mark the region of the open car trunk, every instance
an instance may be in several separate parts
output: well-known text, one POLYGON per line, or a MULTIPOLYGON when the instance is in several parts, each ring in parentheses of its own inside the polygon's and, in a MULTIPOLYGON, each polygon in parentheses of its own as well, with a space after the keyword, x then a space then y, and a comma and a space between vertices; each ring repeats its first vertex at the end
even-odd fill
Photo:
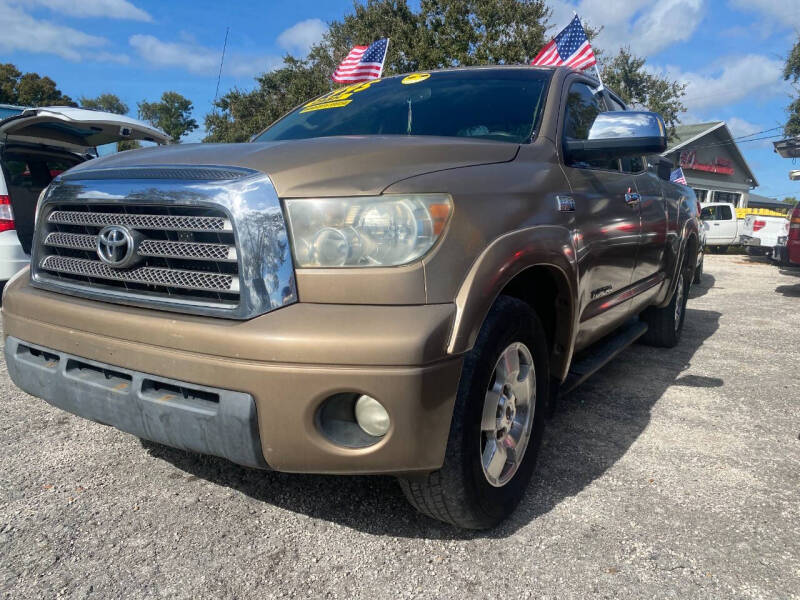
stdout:
POLYGON ((98 146, 126 140, 135 140, 166 144, 171 140, 164 132, 141 121, 124 116, 106 112, 68 107, 41 107, 25 109, 19 114, 0 120, 0 162, 14 216, 15 226, 23 250, 29 254, 31 249, 37 200, 40 193, 58 174, 90 158, 89 152, 98 146))
POLYGON ((68 152, 7 144, 2 150, 0 161, 15 221, 15 227, 21 245, 26 254, 30 254, 33 237, 36 205, 41 191, 60 173, 84 161, 84 157, 68 152))

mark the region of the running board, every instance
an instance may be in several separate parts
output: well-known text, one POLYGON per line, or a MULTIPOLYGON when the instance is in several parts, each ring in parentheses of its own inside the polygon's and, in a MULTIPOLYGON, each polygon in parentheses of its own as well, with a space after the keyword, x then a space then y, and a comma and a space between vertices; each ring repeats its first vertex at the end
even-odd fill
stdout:
POLYGON ((560 395, 565 395, 574 389, 610 361, 622 351, 633 343, 646 332, 648 328, 647 324, 636 318, 630 320, 614 333, 604 338, 582 352, 582 358, 572 364, 567 377, 560 387, 560 395))

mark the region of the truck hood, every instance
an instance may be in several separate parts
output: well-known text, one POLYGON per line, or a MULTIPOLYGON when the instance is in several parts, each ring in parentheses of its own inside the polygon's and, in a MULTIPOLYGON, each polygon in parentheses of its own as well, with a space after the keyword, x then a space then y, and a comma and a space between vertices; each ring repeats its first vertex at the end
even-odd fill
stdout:
POLYGON ((190 144, 166 146, 125 152, 97 159, 71 169, 69 173, 76 175, 82 170, 90 170, 165 165, 212 165, 250 168, 270 175, 280 197, 298 197, 377 194, 396 181, 439 170, 514 160, 520 146, 511 143, 453 138, 389 136, 347 136, 261 143, 219 144, 190 144))

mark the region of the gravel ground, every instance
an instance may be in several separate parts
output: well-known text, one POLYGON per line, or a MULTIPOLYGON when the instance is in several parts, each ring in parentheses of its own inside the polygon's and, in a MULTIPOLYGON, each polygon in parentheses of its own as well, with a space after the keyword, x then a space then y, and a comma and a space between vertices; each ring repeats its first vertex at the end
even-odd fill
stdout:
POLYGON ((416 514, 406 503, 392 478, 301 476, 259 472, 161 447, 63 413, 15 389, 2 366, 0 428, 0 591, 8 598, 229 598, 276 597, 374 598, 378 597, 649 598, 800 598, 800 345, 800 274, 741 256, 707 256, 703 283, 694 287, 682 343, 673 351, 634 346, 563 401, 547 430, 534 483, 513 519, 490 533, 461 532, 416 514))

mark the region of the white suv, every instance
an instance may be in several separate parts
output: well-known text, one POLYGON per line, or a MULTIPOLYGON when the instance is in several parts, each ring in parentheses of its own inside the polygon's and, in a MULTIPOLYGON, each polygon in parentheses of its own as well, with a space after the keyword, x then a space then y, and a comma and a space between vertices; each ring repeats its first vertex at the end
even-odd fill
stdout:
POLYGON ((68 107, 51 107, 29 108, 0 105, 0 282, 4 282, 29 263, 34 224, 34 217, 38 196, 54 177, 71 167, 97 156, 96 147, 124 140, 143 140, 161 144, 169 142, 169 137, 164 132, 136 119, 105 112, 68 107))

